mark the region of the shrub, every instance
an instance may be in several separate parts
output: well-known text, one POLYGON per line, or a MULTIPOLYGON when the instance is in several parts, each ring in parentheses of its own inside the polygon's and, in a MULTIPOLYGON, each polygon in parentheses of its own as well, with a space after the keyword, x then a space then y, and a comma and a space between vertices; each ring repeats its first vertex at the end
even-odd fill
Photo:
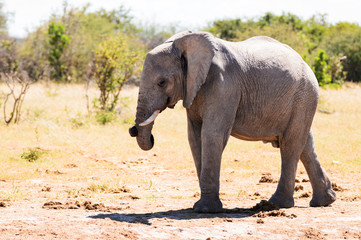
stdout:
POLYGON ((329 73, 330 69, 330 67, 328 64, 329 57, 328 56, 325 52, 324 50, 320 50, 317 55, 313 66, 313 70, 320 86, 323 86, 328 84, 331 83, 331 77, 329 73))
POLYGON ((102 124, 104 125, 108 123, 113 122, 116 118, 116 114, 114 112, 110 111, 103 111, 99 110, 101 111, 97 111, 96 116, 96 120, 97 122, 102 124))
POLYGON ((110 38, 101 42, 95 50, 95 77, 97 85, 100 90, 99 105, 98 107, 103 111, 114 111, 116 105, 119 99, 119 95, 122 88, 126 81, 130 79, 140 66, 137 64, 142 57, 142 53, 131 49, 127 44, 125 37, 119 34, 119 35, 110 38))
POLYGON ((44 153, 40 148, 36 147, 37 148, 28 148, 28 150, 22 153, 21 158, 26 160, 30 162, 34 162, 38 160, 43 153, 44 155, 44 153))

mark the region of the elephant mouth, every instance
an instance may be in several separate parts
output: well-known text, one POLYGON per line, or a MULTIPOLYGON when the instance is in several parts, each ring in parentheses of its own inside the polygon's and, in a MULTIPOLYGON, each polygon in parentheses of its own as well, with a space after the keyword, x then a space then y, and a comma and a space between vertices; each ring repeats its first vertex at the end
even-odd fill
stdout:
POLYGON ((154 122, 154 121, 158 115, 161 111, 162 110, 157 110, 155 111, 154 111, 152 115, 147 119, 141 123, 138 125, 142 127, 145 126, 146 126, 154 122))

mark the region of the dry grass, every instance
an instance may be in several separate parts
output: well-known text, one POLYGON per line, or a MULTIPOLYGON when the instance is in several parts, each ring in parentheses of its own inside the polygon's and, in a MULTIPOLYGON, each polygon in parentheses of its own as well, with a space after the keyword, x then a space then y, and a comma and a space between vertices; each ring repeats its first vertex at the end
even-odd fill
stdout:
MULTIPOLYGON (((80 197, 115 198, 122 197, 125 193, 116 189, 126 188, 149 200, 162 196, 177 199, 190 198, 198 189, 195 170, 187 140, 186 119, 185 111, 179 102, 174 110, 167 110, 158 117, 153 131, 156 143, 154 149, 146 153, 139 149, 135 140, 128 135, 128 129, 135 115, 137 92, 136 88, 125 89, 122 93, 121 113, 117 117, 117 121, 104 125, 97 123, 93 115, 88 115, 86 107, 85 90, 83 85, 34 84, 30 89, 24 103, 22 120, 20 124, 7 126, 0 122, 0 187, 0 199, 13 200, 32 198, 36 188, 38 198, 76 198, 80 197), (173 185, 162 188, 166 183, 161 179, 164 172, 170 173, 180 180, 173 185), (38 160, 30 161, 21 157, 28 149, 40 152, 38 160), (177 188, 185 188, 184 183, 191 193, 187 195, 177 192, 177 188), (51 186, 52 191, 43 190, 47 185, 51 186), (182 183, 185 176, 188 180, 182 183)), ((352 183, 361 181, 361 86, 353 84, 338 90, 321 90, 322 102, 332 113, 328 114, 317 112, 313 127, 318 155, 324 167, 331 177, 346 187, 352 183)), ((251 142, 241 141, 231 138, 223 155, 221 182, 222 198, 233 197, 248 197, 259 191, 261 196, 270 196, 275 189, 269 188, 259 190, 258 181, 262 173, 267 172, 277 179, 280 172, 280 159, 279 150, 259 142, 251 142)), ((97 88, 93 87, 89 90, 92 99, 98 95, 97 88)), ((301 163, 297 174, 302 177, 306 177, 301 163)), ((354 193, 361 193, 360 189, 353 189, 354 193)), ((0 90, 5 91, 5 87, 1 85, 0 90)))

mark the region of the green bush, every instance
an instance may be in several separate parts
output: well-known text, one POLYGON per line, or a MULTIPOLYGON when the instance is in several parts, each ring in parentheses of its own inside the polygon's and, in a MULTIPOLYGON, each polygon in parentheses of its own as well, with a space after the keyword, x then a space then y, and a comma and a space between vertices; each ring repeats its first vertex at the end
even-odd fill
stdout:
POLYGON ((70 39, 65 33, 65 27, 63 24, 53 21, 49 23, 48 30, 49 44, 50 46, 48 60, 49 60, 49 64, 52 68, 50 74, 51 72, 51 77, 57 81, 62 81, 66 80, 67 72, 68 70, 66 66, 63 62, 62 56, 67 46, 69 45, 70 39))
POLYGON ((115 113, 111 111, 101 111, 101 110, 96 112, 96 121, 101 124, 105 125, 105 124, 113 122, 117 117, 115 113))
POLYGON ((132 50, 127 43, 126 39, 123 35, 119 34, 100 43, 94 52, 95 56, 95 77, 98 88, 100 89, 99 106, 102 111, 114 111, 119 98, 120 91, 126 82, 128 80, 135 74, 140 66, 138 63, 143 56, 142 52, 136 50, 132 50))
POLYGON ((320 50, 317 55, 314 62, 313 69, 314 72, 318 82, 320 86, 323 86, 328 84, 331 83, 331 77, 329 73, 330 69, 330 67, 328 63, 329 57, 325 52, 324 50, 320 50))
POLYGON ((355 24, 345 23, 338 23, 330 29, 330 32, 325 43, 325 49, 333 55, 336 56, 340 55, 348 57, 342 63, 344 69, 347 73, 347 80, 351 81, 360 82, 361 80, 361 27, 355 24))
POLYGON ((34 162, 38 160, 43 153, 44 155, 44 150, 43 152, 40 148, 36 147, 37 148, 28 148, 27 151, 24 151, 21 156, 21 158, 26 160, 30 162, 34 162))
MULTIPOLYGON (((22 42, 21 54, 28 64, 27 69, 29 76, 37 80, 41 78, 47 79, 52 73, 55 78, 57 72, 62 74, 61 81, 65 80, 69 82, 81 82, 89 76, 89 66, 93 60, 93 52, 100 42, 109 37, 117 33, 123 33, 128 36, 134 36, 139 31, 132 22, 132 18, 128 10, 121 6, 117 9, 109 11, 102 9, 94 12, 89 11, 89 4, 79 8, 73 7, 65 7, 63 13, 65 14, 58 15, 54 15, 46 22, 28 35, 26 39, 22 42), (58 45, 56 49, 60 50, 62 44, 61 35, 66 36, 70 39, 62 51, 54 51, 54 46, 50 45, 49 38, 55 38, 58 45), (59 36, 53 33, 49 35, 48 31, 53 22, 56 25, 62 25, 63 29, 53 29, 52 32, 58 32, 59 36), (53 66, 49 66, 49 53, 51 53, 56 71, 53 66), (60 52, 61 54, 60 58, 57 57, 60 52)), ((133 41, 137 48, 143 48, 142 42, 137 41, 133 41)))

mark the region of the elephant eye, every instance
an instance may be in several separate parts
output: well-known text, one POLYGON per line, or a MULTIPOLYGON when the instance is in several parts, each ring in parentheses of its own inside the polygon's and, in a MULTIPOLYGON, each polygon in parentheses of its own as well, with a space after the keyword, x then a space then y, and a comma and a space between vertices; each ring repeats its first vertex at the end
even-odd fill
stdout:
POLYGON ((158 86, 160 87, 164 87, 166 83, 166 80, 164 79, 160 79, 158 82, 158 86))

